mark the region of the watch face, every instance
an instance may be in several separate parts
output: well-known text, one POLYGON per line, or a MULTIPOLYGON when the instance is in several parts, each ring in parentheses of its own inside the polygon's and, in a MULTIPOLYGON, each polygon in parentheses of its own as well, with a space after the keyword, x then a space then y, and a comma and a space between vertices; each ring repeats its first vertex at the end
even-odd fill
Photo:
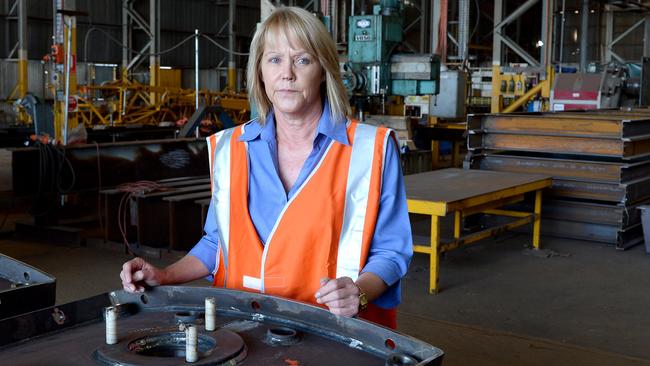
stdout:
POLYGON ((368 305, 369 302, 368 302, 366 294, 364 292, 360 292, 359 297, 359 311, 362 311, 366 309, 368 305))

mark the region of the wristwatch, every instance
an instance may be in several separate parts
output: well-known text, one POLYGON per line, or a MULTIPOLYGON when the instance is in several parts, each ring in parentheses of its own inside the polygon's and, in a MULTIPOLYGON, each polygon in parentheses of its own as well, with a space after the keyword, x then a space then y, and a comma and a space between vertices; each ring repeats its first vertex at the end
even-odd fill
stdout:
POLYGON ((359 301, 359 306, 358 311, 361 312, 363 311, 368 307, 369 301, 368 301, 366 293, 357 285, 357 286, 359 290, 359 297, 358 295, 359 301))

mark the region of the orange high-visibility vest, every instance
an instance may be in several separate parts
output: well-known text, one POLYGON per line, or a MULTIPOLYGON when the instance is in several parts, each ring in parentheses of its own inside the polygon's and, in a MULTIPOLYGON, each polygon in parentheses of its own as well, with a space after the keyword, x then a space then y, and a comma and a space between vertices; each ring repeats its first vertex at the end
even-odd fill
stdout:
MULTIPOLYGON (((247 142, 237 139, 244 133, 245 125, 222 131, 208 138, 212 184, 212 195, 219 235, 219 251, 214 276, 214 286, 262 293, 289 298, 316 305, 315 294, 323 277, 338 278, 346 276, 356 280, 367 259, 378 213, 385 149, 391 130, 352 122, 346 126, 350 147, 332 140, 321 160, 293 197, 287 203, 276 222, 264 246, 260 239, 248 211, 248 169, 247 142)), ((381 309, 372 305, 360 316, 390 327, 396 327, 395 309, 381 309)))

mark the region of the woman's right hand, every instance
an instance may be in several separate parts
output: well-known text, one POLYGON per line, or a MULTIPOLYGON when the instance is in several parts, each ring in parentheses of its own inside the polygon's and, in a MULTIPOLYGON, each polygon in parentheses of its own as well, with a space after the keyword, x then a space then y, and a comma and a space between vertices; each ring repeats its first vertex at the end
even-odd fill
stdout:
POLYGON ((157 286, 164 283, 165 271, 158 268, 150 264, 141 258, 137 257, 123 264, 122 270, 120 276, 124 290, 131 293, 138 292, 144 292, 145 286, 157 286))

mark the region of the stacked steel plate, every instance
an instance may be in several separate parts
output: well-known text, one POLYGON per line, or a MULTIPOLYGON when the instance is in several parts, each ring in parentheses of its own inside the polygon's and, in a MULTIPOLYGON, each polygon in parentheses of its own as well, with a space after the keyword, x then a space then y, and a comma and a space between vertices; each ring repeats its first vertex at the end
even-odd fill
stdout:
POLYGON ((542 173, 553 176, 553 185, 544 200, 542 230, 547 234, 611 243, 621 250, 643 241, 643 236, 638 205, 650 203, 650 109, 621 110, 576 111, 556 113, 473 115, 468 116, 468 154, 465 164, 466 168, 516 172, 542 173))

